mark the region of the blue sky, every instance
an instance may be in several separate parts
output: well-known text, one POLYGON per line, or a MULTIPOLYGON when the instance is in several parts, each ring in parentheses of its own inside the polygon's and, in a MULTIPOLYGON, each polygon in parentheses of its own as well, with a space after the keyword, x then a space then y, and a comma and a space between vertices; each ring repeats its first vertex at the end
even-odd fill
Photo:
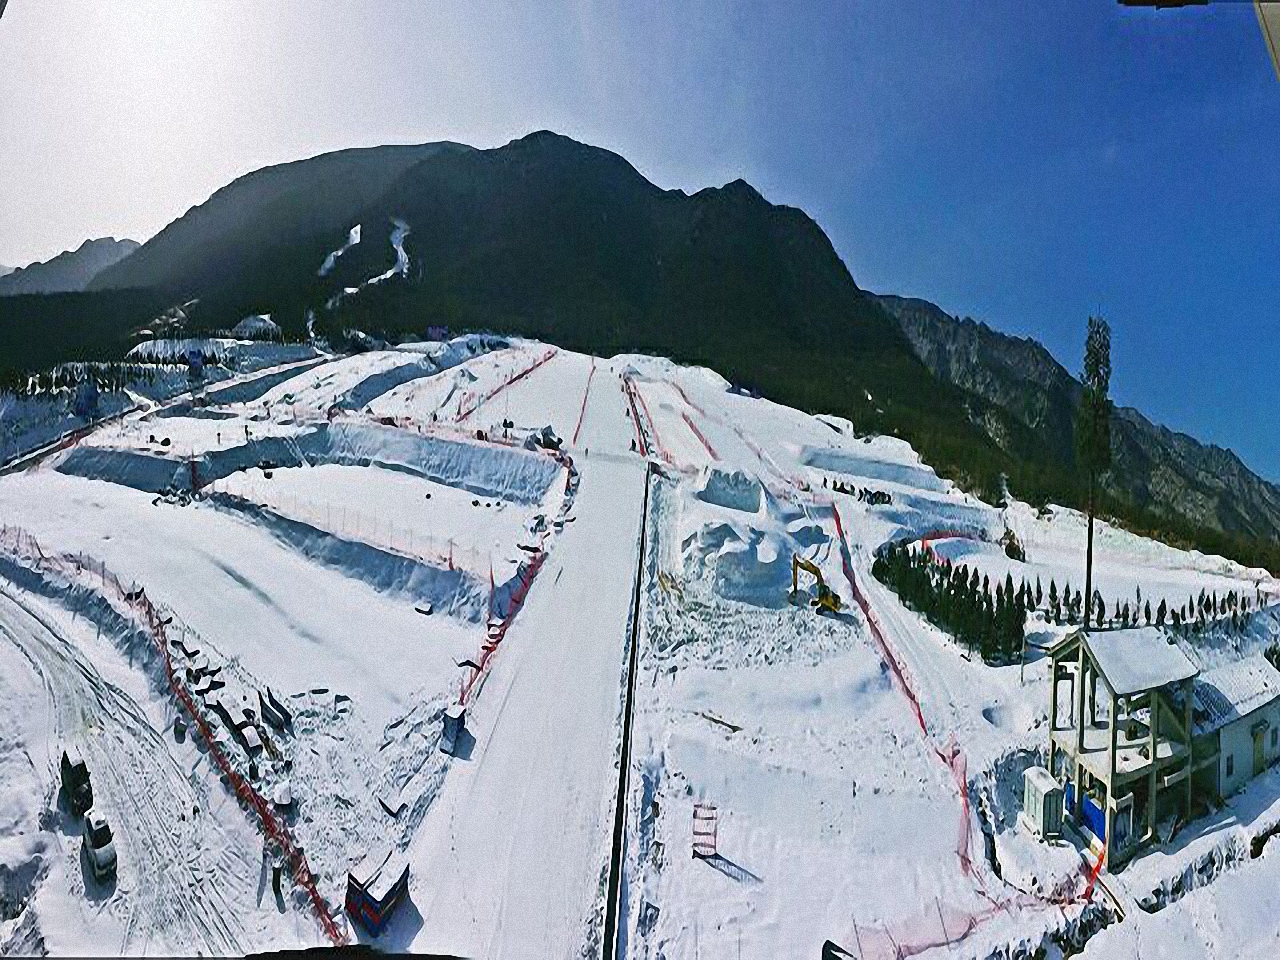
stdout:
POLYGON ((1126 10, 1112 1, 927 3, 910 0, 806 3, 638 2, 345 2, 324 7, 213 1, 193 7, 149 0, 120 4, 17 0, 0 23, 0 125, 23 135, 0 138, 0 262, 20 265, 105 233, 144 239, 231 179, 256 167, 351 145, 453 139, 484 147, 546 127, 620 152, 660 186, 693 189, 743 176, 774 201, 802 206, 826 229, 860 286, 922 297, 1003 330, 1040 339, 1071 370, 1078 368, 1086 315, 1099 308, 1114 326, 1115 397, 1176 429, 1236 449, 1252 468, 1280 478, 1280 94, 1251 5, 1230 3, 1179 11, 1126 10))

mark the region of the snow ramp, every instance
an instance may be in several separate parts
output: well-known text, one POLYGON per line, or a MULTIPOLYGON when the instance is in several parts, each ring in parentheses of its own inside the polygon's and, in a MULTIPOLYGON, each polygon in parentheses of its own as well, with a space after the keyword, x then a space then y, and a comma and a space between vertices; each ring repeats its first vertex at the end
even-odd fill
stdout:
POLYGON ((398 595, 418 605, 425 605, 463 620, 478 623, 487 616, 490 600, 489 584, 460 568, 446 569, 356 540, 340 537, 301 521, 292 519, 238 497, 215 493, 210 500, 220 507, 245 514, 278 541, 316 563, 332 568, 385 594, 398 595))
POLYGON ((561 469, 558 463, 546 455, 517 448, 468 440, 418 434, 399 429, 368 424, 338 422, 306 438, 302 446, 324 462, 361 466, 371 465, 403 470, 435 482, 467 490, 481 496, 494 497, 525 504, 535 504, 542 501, 561 469))
POLYGON ((882 459, 847 449, 805 447, 801 460, 804 465, 867 480, 898 484, 930 492, 947 493, 947 484, 931 469, 924 465, 882 459))

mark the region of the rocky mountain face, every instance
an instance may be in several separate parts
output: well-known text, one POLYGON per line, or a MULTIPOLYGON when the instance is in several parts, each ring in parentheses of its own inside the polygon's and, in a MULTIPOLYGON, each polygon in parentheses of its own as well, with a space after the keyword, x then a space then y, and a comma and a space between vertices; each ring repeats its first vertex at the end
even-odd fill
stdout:
MULTIPOLYGON (((243 176, 161 232, 131 258, 97 277, 94 286, 161 289, 176 302, 199 299, 193 323, 210 327, 228 326, 246 314, 270 312, 288 333, 300 333, 313 312, 318 330, 338 334, 351 327, 391 334, 422 333, 429 327, 492 328, 549 339, 564 346, 606 354, 639 349, 710 365, 729 377, 800 407, 838 412, 865 429, 933 431, 940 443, 990 445, 960 414, 959 395, 928 372, 879 303, 859 289, 820 227, 800 210, 773 205, 742 180, 692 193, 658 188, 616 154, 543 130, 488 151, 447 143, 344 151, 243 176), (397 263, 389 236, 396 221, 406 223, 407 275, 374 285, 364 283, 397 263), (358 223, 362 237, 322 277, 319 268, 358 223)), ((957 458, 936 449, 941 465, 957 458)))
POLYGON ((235 180, 167 226, 129 259, 101 272, 90 285, 91 290, 145 288, 163 291, 179 303, 199 296, 240 316, 268 310, 240 309, 247 303, 272 302, 289 296, 298 276, 313 276, 323 258, 359 219, 361 211, 411 167, 434 154, 473 149, 448 142, 417 145, 349 149, 260 169, 235 180))
POLYGON ((108 237, 86 240, 76 251, 66 251, 47 261, 35 263, 25 268, 18 268, 0 277, 0 296, 78 292, 85 290, 96 275, 127 257, 141 246, 138 242, 128 239, 118 240, 108 237))
MULTIPOLYGON (((954 320, 932 304, 861 291, 820 226, 799 209, 771 204, 743 180, 690 193, 656 187, 619 155, 542 130, 492 150, 447 143, 344 150, 242 176, 171 224, 133 254, 96 274, 81 309, 92 313, 99 297, 136 290, 184 308, 191 331, 229 328, 246 315, 270 313, 289 337, 310 328, 339 342, 350 328, 396 337, 433 328, 486 329, 532 336, 598 355, 649 351, 710 368, 791 407, 847 417, 858 431, 901 435, 944 475, 990 499, 1000 495, 1002 482, 1024 499, 1080 506, 1085 498, 1072 451, 1072 416, 1080 386, 1038 343, 1002 335, 978 323, 954 320), (346 247, 326 271, 319 269, 333 251, 346 247), (347 245, 356 224, 360 242, 347 245)), ((1116 462, 1102 507, 1141 531, 1280 569, 1280 494, 1229 453, 1155 427, 1134 411, 1116 412, 1116 462)), ((31 339, 31 315, 56 323, 57 312, 0 298, 0 325, 31 339)), ((137 315, 150 302, 132 295, 110 299, 114 344, 148 318, 137 315)), ((29 368, 31 357, 15 356, 14 368, 29 368)))
MULTIPOLYGON (((1073 413, 1083 387, 1038 341, 1005 335, 971 319, 957 319, 928 301, 883 295, 879 299, 899 325, 921 360, 940 378, 976 396, 969 413, 998 444, 1015 458, 1043 460, 1045 469, 1074 472, 1073 413)), ((1134 408, 1117 408, 1113 417, 1113 468, 1104 482, 1105 491, 1118 501, 1129 501, 1145 513, 1183 520, 1218 531, 1280 541, 1280 486, 1257 477, 1231 450, 1207 444, 1153 423, 1134 408)))

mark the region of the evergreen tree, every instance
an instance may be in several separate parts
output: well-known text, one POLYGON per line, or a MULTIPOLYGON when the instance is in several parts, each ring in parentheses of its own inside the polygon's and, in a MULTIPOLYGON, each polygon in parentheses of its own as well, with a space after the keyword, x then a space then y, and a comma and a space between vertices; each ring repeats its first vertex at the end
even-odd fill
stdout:
MULTIPOLYGON (((1092 570, 1097 481, 1111 466, 1111 438, 1110 427, 1112 408, 1109 392, 1111 374, 1110 327, 1102 317, 1092 316, 1088 320, 1084 362, 1081 380, 1083 387, 1080 404, 1076 414, 1076 445, 1077 461, 1083 468, 1088 479, 1087 513, 1088 527, 1085 594, 1092 603, 1092 570)), ((1087 606, 1084 619, 1087 627, 1091 619, 1087 606)))

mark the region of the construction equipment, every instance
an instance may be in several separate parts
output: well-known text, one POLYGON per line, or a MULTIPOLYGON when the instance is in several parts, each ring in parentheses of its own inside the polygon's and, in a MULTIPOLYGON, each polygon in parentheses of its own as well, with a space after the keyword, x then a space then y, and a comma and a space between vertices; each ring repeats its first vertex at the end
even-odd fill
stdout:
POLYGON ((811 604, 820 610, 832 613, 838 613, 842 607, 841 599, 832 589, 828 587, 819 568, 814 562, 793 553, 792 572, 793 584, 791 594, 791 602, 796 602, 799 596, 798 581, 798 574, 802 569, 813 576, 816 581, 817 595, 811 604))

